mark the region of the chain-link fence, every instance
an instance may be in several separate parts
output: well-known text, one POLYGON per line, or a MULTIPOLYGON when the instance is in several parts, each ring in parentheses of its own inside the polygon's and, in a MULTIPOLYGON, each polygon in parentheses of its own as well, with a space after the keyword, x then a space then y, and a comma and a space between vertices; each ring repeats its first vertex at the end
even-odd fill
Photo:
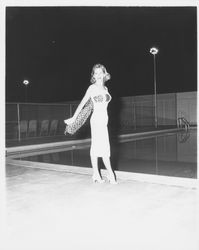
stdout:
MULTIPOLYGON (((56 137, 64 135, 65 124, 64 123, 64 119, 69 118, 73 113, 77 106, 77 104, 48 104, 26 103, 6 103, 6 140, 16 140, 21 141, 30 138, 56 137)), ((69 139, 76 137, 76 135, 72 136, 68 135, 69 139)), ((64 137, 67 138, 67 135, 64 137)), ((86 127, 88 127, 86 123, 86 127)))
MULTIPOLYGON (((72 116, 76 109, 79 102, 72 102, 74 103, 60 104, 50 104, 28 103, 6 103, 6 141, 23 141, 29 139, 33 139, 50 138, 48 139, 57 138, 66 140, 75 139, 86 138, 90 137, 90 130, 89 119, 86 123, 75 135, 64 135, 64 131, 65 127, 64 120, 72 116)), ((142 128, 154 128, 155 124, 153 98, 151 97, 144 100, 136 99, 133 97, 119 98, 110 103, 108 110, 109 114, 109 131, 115 135, 134 132, 142 128)), ((158 126, 176 126, 176 106, 175 95, 174 95, 166 101, 159 98, 158 103, 158 126)))

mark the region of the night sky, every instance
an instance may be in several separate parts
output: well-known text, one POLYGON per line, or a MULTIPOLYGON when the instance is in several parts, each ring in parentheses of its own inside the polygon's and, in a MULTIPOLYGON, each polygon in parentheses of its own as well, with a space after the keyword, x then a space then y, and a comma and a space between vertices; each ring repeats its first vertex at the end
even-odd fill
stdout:
POLYGON ((197 44, 196 7, 7 7, 6 12, 6 102, 62 102, 81 99, 90 83, 90 77, 92 66, 97 63, 101 63, 105 65, 112 78, 107 84, 112 96, 126 96, 154 94, 153 82, 153 56, 149 53, 150 47, 157 46, 160 50, 156 57, 157 67, 157 93, 167 93, 191 91, 197 91, 197 44), (28 79, 30 83, 27 90, 27 95, 25 98, 25 87, 22 83, 24 79, 28 79))

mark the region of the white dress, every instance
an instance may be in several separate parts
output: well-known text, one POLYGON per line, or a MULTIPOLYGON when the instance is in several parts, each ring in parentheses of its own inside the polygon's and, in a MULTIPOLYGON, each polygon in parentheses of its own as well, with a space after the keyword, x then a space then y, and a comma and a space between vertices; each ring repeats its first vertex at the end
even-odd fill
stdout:
POLYGON ((110 157, 110 146, 108 130, 108 117, 107 108, 109 101, 110 103, 111 97, 109 93, 108 94, 108 90, 105 86, 105 89, 101 89, 97 86, 94 84, 90 86, 91 94, 91 98, 93 102, 93 112, 90 120, 91 132, 91 145, 90 154, 91 156, 100 157, 110 157))

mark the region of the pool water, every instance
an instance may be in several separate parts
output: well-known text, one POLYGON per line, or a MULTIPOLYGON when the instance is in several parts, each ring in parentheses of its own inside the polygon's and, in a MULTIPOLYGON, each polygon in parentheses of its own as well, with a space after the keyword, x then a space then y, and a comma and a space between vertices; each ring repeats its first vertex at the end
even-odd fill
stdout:
MULTIPOLYGON (((189 132, 183 131, 184 132, 162 134, 147 138, 138 138, 140 139, 127 138, 116 141, 111 141, 111 160, 113 169, 116 170, 129 172, 150 174, 157 175, 180 177, 197 178, 197 130, 190 130, 189 132)), ((21 158, 21 160, 67 165, 86 167, 91 167, 90 156, 90 147, 89 145, 79 149, 76 147, 71 147, 69 151, 64 149, 60 152, 48 153, 21 158)), ((103 162, 99 158, 99 167, 104 168, 103 162)))

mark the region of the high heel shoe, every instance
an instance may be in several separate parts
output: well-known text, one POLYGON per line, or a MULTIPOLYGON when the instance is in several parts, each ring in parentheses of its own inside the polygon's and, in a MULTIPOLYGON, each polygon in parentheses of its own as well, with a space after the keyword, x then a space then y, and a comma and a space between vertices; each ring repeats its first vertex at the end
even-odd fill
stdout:
POLYGON ((107 177, 109 183, 112 184, 118 184, 118 183, 115 177, 113 178, 107 177))
POLYGON ((98 182, 99 183, 104 183, 106 181, 100 178, 98 178, 94 176, 92 176, 92 179, 94 183, 98 182))

